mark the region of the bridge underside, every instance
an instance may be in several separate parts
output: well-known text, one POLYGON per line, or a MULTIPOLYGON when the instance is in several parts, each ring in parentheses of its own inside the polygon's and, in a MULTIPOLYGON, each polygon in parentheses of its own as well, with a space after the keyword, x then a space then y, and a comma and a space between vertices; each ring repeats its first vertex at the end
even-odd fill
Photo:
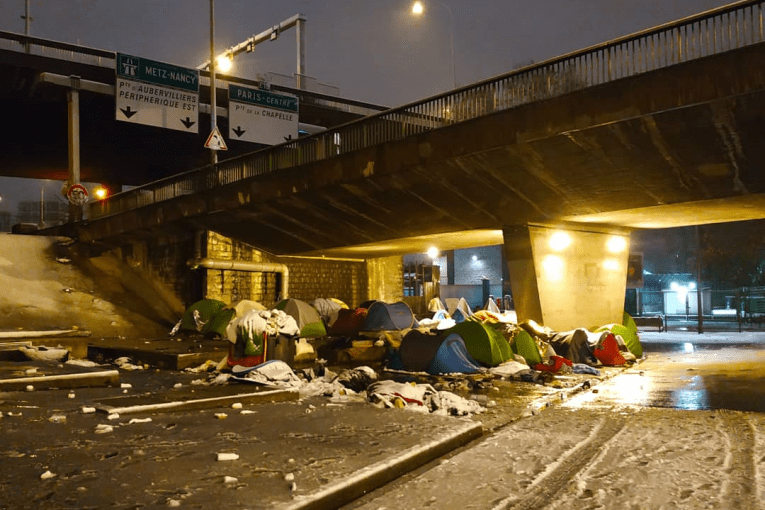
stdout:
MULTIPOLYGON (((177 230, 210 229, 276 255, 316 255, 363 258, 419 252, 434 244, 444 249, 500 243, 515 253, 515 271, 527 287, 540 273, 544 230, 529 230, 558 224, 578 235, 587 253, 595 253, 610 234, 622 235, 631 228, 659 228, 765 218, 765 144, 761 143, 765 125, 765 45, 759 44, 485 116, 389 143, 345 154, 132 211, 78 225, 81 240, 115 244, 177 230), (525 234, 507 237, 520 228, 525 234)), ((581 259, 569 290, 609 288, 607 317, 619 320, 614 311, 623 305, 624 287, 605 279, 607 274, 581 259)), ((536 301, 523 306, 518 315, 546 320, 544 300, 535 289, 536 301)), ((616 261, 602 260, 619 278, 626 281, 625 254, 616 261)), ((584 294, 574 300, 582 305, 593 299, 584 294)))
POLYGON ((433 236, 475 230, 497 231, 506 226, 560 221, 632 228, 656 228, 765 218, 765 177, 761 161, 765 161, 765 146, 761 139, 765 122, 765 46, 761 44, 501 112, 379 146, 321 160, 314 163, 235 183, 209 192, 184 196, 136 211, 92 221, 86 228, 89 238, 118 243, 128 237, 175 229, 206 228, 275 254, 350 254, 412 251, 433 236))

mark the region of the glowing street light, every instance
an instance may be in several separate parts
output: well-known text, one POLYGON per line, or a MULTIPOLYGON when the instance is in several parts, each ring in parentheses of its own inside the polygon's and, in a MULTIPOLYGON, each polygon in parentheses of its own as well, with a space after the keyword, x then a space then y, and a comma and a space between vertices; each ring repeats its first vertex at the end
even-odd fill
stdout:
POLYGON ((230 71, 233 66, 233 61, 232 57, 228 54, 220 55, 216 58, 216 69, 221 72, 226 73, 230 71))
MULTIPOLYGON (((454 48, 454 28, 455 22, 453 14, 449 6, 442 2, 439 2, 447 11, 449 15, 450 25, 449 29, 451 56, 451 62, 453 81, 453 87, 457 88, 455 63, 454 48)), ((424 4, 418 0, 412 6, 412 14, 419 16, 424 14, 425 8, 424 4)))
POLYGON ((96 199, 101 200, 105 199, 108 195, 108 191, 105 187, 101 186, 97 186, 93 191, 93 194, 96 199))

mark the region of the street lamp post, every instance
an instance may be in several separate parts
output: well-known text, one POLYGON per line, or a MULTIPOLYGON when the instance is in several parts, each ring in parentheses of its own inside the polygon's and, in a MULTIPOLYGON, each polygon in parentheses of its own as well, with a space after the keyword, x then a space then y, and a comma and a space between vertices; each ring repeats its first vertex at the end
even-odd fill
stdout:
MULTIPOLYGON (((210 62, 209 66, 210 74, 211 115, 211 133, 215 132, 217 128, 216 103, 216 85, 215 76, 216 70, 215 47, 214 7, 214 0, 210 0, 210 62)), ((213 166, 217 164, 218 160, 216 149, 211 149, 211 162, 213 166)))
MULTIPOLYGON (((456 72, 454 48, 454 27, 456 23, 451 8, 443 2, 437 2, 445 8, 448 13, 450 24, 449 29, 451 60, 451 66, 453 82, 453 87, 457 88, 456 72)), ((424 6, 422 2, 418 0, 412 5, 412 13, 416 15, 421 15, 424 11, 424 6)))

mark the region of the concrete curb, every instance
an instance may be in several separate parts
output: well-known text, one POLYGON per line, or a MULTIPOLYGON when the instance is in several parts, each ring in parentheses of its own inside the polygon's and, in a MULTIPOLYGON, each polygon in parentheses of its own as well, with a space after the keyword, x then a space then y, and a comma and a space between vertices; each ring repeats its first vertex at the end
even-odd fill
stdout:
POLYGON ((484 435, 481 422, 470 422, 460 429, 452 432, 423 445, 416 446, 404 451, 390 459, 376 463, 361 470, 341 481, 330 484, 311 494, 297 497, 290 503, 277 505, 271 508, 282 510, 313 510, 334 509, 346 504, 436 459, 484 435))
MULTIPOLYGON (((111 406, 103 400, 95 406, 97 410, 108 413, 127 414, 160 411, 204 409, 219 407, 227 407, 236 402, 261 403, 269 403, 299 400, 299 393, 295 390, 276 389, 230 395, 218 397, 180 400, 176 401, 122 406, 111 406)), ((119 401, 122 397, 115 397, 112 402, 119 401)))
POLYGON ((54 375, 43 375, 39 376, 8 379, 4 379, 0 380, 0 391, 23 391, 30 385, 36 390, 56 388, 62 389, 67 388, 93 387, 110 386, 119 386, 119 372, 115 370, 104 371, 54 375))

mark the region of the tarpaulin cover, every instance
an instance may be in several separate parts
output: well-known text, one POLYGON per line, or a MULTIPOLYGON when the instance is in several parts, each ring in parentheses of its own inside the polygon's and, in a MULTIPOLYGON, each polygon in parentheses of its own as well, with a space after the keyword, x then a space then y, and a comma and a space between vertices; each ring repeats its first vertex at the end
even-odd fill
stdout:
POLYGON ((283 311, 294 318, 300 330, 299 337, 319 337, 326 336, 326 329, 324 323, 316 309, 304 301, 292 298, 288 298, 276 304, 275 309, 283 311))
POLYGON ((509 343, 500 332, 479 322, 473 321, 465 321, 446 331, 448 334, 455 333, 461 336, 465 343, 467 350, 474 359, 487 366, 495 366, 507 360, 513 359, 513 353, 509 343))
POLYGON ((598 341, 600 337, 592 337, 586 329, 582 328, 578 328, 574 330, 563 332, 558 332, 554 334, 549 338, 549 342, 557 355, 564 357, 575 363, 579 363, 596 364, 597 362, 592 353, 593 343, 598 341))
POLYGON ((376 301, 369 307, 368 312, 363 330, 367 331, 400 330, 414 327, 415 321, 411 308, 405 302, 387 303, 376 301))

